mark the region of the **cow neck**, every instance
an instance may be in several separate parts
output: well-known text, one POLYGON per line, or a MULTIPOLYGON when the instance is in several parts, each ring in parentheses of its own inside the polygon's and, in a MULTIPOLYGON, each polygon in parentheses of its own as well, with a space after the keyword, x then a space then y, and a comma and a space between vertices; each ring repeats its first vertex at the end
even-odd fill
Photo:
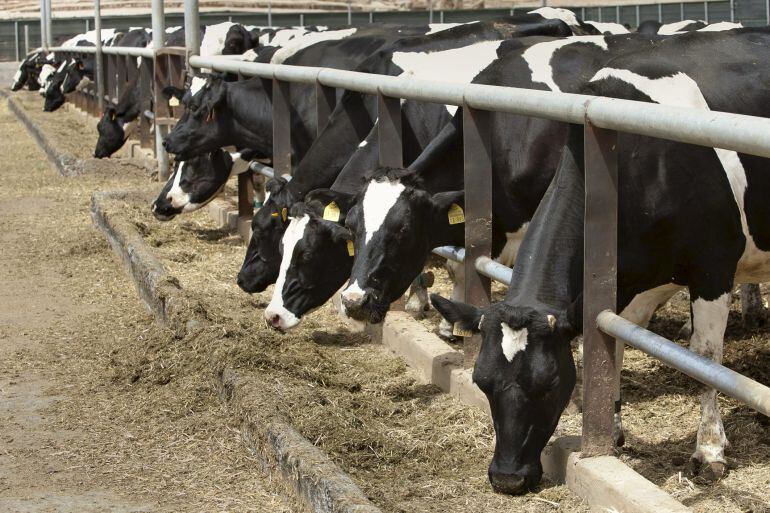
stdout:
POLYGON ((371 99, 367 96, 352 92, 345 94, 329 120, 328 124, 299 163, 293 175, 293 183, 296 179, 296 189, 303 195, 314 189, 332 187, 361 143, 371 131, 373 122, 370 111, 374 110, 371 99))
MULTIPOLYGON (((227 110, 231 113, 229 117, 231 121, 229 129, 234 145, 251 148, 259 155, 272 155, 273 151, 272 136, 272 115, 269 98, 264 89, 261 77, 242 81, 224 83, 228 90, 226 97, 227 110)), ((220 117, 217 122, 225 121, 220 117)))
POLYGON ((566 147, 555 176, 533 217, 518 253, 511 283, 505 302, 518 306, 527 306, 554 311, 564 311, 582 292, 583 254, 584 192, 583 174, 578 164, 583 158, 581 134, 572 129, 571 144, 566 147))

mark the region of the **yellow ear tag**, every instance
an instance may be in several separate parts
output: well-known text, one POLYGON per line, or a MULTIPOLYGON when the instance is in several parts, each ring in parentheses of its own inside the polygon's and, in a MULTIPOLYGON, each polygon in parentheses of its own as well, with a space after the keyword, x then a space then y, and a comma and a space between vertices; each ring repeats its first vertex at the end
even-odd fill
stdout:
POLYGON ((288 211, 286 207, 284 207, 283 209, 282 207, 281 214, 282 220, 285 222, 287 219, 288 215, 288 211))
POLYGON ((464 212, 462 208, 457 204, 452 204, 448 211, 448 220, 450 225, 459 224, 465 222, 464 212))
POLYGON ((168 104, 169 106, 173 107, 177 107, 181 104, 176 96, 173 96, 169 99, 168 104))
POLYGON ((271 212, 271 217, 277 218, 279 215, 279 213, 277 212, 273 212, 272 214, 271 212))
POLYGON ((116 115, 113 111, 110 115, 111 120, 114 121, 116 120, 116 115))
POLYGON ((334 222, 339 222, 340 216, 340 210, 336 202, 333 201, 327 205, 324 210, 323 215, 323 219, 334 222))
POLYGON ((354 248, 354 244, 352 240, 348 240, 346 244, 347 244, 347 249, 349 256, 354 256, 355 253, 354 248))
POLYGON ((453 326, 453 330, 452 332, 454 336, 463 337, 469 337, 473 335, 472 331, 468 330, 462 328, 459 323, 454 323, 453 326))

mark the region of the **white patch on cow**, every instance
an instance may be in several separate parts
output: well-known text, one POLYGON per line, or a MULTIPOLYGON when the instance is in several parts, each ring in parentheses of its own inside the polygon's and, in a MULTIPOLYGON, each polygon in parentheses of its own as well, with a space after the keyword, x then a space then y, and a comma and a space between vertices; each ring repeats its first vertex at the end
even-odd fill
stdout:
MULTIPOLYGON (((356 301, 364 297, 365 293, 361 288, 356 279, 352 284, 347 287, 341 294, 341 297, 346 300, 356 301)), ((346 311, 343 303, 343 310, 345 310, 346 315, 346 311)))
POLYGON ((295 247, 298 242, 304 235, 305 230, 310 219, 309 215, 303 215, 305 216, 292 218, 282 238, 283 250, 283 254, 279 270, 279 275, 276 282, 271 300, 264 313, 265 319, 269 320, 273 317, 277 315, 280 320, 279 329, 289 329, 297 325, 300 320, 291 312, 284 307, 283 290, 285 283, 287 271, 291 264, 295 247))
POLYGON ((544 84, 549 87, 552 91, 560 92, 561 90, 554 80, 551 62, 554 53, 561 48, 568 45, 582 43, 593 44, 601 48, 606 51, 608 47, 604 36, 574 36, 533 45, 522 54, 522 58, 527 62, 532 74, 531 78, 533 82, 539 82, 544 84))
POLYGON ((724 21, 712 24, 710 24, 698 30, 698 32, 717 32, 730 30, 739 28, 743 28, 742 23, 735 23, 724 21))
POLYGON ((575 14, 571 10, 549 7, 542 7, 528 12, 528 14, 538 14, 547 19, 558 19, 571 26, 578 26, 579 23, 575 14))
POLYGON ((619 34, 627 34, 631 32, 624 26, 620 24, 616 23, 606 23, 591 21, 585 21, 585 23, 593 26, 602 33, 619 34))
POLYGON ((193 77, 191 81, 190 92, 191 96, 194 96, 201 90, 205 87, 207 80, 201 77, 193 77))
POLYGON ((372 180, 368 186, 362 203, 366 236, 365 237, 365 244, 369 243, 374 235, 380 228, 390 210, 395 204, 405 187, 399 180, 392 181, 384 180, 380 181, 372 180))
MULTIPOLYGON (((470 83, 480 72, 497 59, 497 51, 503 40, 481 42, 458 48, 428 52, 394 52, 392 56, 392 62, 403 70, 399 77, 410 77, 428 80, 440 80, 455 83, 470 83), (451 73, 446 72, 451 69, 451 73)), ((455 105, 446 105, 449 114, 454 115, 457 109, 455 105)))
POLYGON ((256 60, 258 56, 257 52, 253 49, 249 49, 241 55, 243 60, 254 61, 256 60))
POLYGON ((20 69, 14 74, 13 78, 13 82, 16 83, 20 80, 22 73, 21 69, 20 69))
POLYGON ((358 148, 364 148, 369 143, 365 140, 364 140, 359 143, 358 148))
POLYGON ((658 35, 672 35, 681 31, 682 29, 691 24, 696 23, 696 21, 687 19, 677 22, 662 25, 658 30, 658 35))
POLYGON ((445 31, 457 26, 468 24, 478 23, 478 21, 473 21, 465 23, 430 23, 428 26, 430 30, 424 34, 426 35, 430 35, 445 31))
POLYGON ((187 209, 191 205, 196 205, 190 203, 190 194, 182 190, 180 183, 186 162, 180 162, 180 164, 175 174, 174 174, 172 186, 165 198, 171 202, 172 207, 177 208, 182 208, 184 212, 195 210, 195 208, 187 209))
POLYGON ((495 260, 499 263, 508 267, 512 267, 514 265, 517 254, 527 230, 529 223, 524 223, 516 232, 506 232, 506 243, 500 254, 495 260))
MULTIPOLYGON (((740 215, 742 229, 747 242, 737 268, 736 280, 740 282, 764 282, 770 274, 770 254, 758 249, 752 236, 748 231, 744 202, 747 185, 746 173, 736 151, 714 148, 728 180, 740 215)), ((627 82, 659 104, 706 110, 710 109, 697 83, 689 76, 680 72, 670 76, 651 79, 628 70, 609 68, 603 68, 591 80, 595 81, 611 77, 627 82)))
POLYGON ((251 161, 246 159, 243 159, 241 153, 237 152, 238 153, 230 153, 231 158, 233 162, 230 172, 230 177, 247 171, 251 161))
POLYGON ((136 58, 137 60, 136 59, 137 64, 137 68, 139 68, 141 67, 142 57, 140 56, 136 58))
POLYGON ((299 51, 321 42, 341 40, 351 36, 357 32, 357 28, 351 28, 347 29, 322 32, 310 32, 298 38, 286 43, 282 48, 275 52, 271 60, 271 64, 281 64, 299 51))
MULTIPOLYGON (((79 42, 87 42, 95 46, 97 37, 96 30, 91 30, 75 36, 63 42, 60 46, 69 48, 77 46, 79 42)), ((115 36, 116 29, 101 29, 101 41, 105 42, 115 36)))
POLYGON ((506 322, 501 322, 502 335, 502 340, 501 344, 503 352, 507 360, 511 362, 517 353, 525 350, 528 342, 528 331, 526 327, 519 330, 513 330, 506 322))
POLYGON ((165 33, 167 34, 171 34, 177 31, 182 29, 182 26, 171 26, 173 27, 168 27, 165 29, 165 33))
POLYGON ((42 68, 38 77, 38 82, 41 87, 39 91, 41 95, 44 95, 49 82, 56 71, 55 67, 49 64, 44 64, 42 68))
POLYGON ((54 62, 55 60, 55 55, 54 53, 50 53, 46 56, 46 60, 50 62, 54 62))
POLYGON ((635 295, 631 302, 621 311, 620 316, 629 321, 646 328, 653 314, 658 307, 667 301, 677 292, 684 287, 671 283, 662 285, 635 295))
POLYGON ((56 71, 57 73, 61 73, 67 65, 67 61, 66 60, 62 62, 56 71))
POLYGON ((259 39, 260 44, 264 46, 283 46, 296 37, 301 36, 308 32, 304 27, 299 28, 290 28, 277 30, 271 40, 270 33, 263 34, 259 39))
POLYGON ((204 30, 204 34, 201 40, 200 47, 200 55, 205 57, 206 56, 221 55, 228 30, 236 23, 228 22, 222 22, 222 23, 206 26, 204 30))

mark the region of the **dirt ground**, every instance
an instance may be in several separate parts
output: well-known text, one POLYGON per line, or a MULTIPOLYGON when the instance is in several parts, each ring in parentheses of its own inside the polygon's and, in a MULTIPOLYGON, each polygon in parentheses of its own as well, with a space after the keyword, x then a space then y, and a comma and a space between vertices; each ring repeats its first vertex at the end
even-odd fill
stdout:
POLYGON ((117 351, 141 349, 168 340, 171 335, 157 328, 138 300, 133 286, 87 215, 92 190, 145 183, 147 179, 137 169, 113 164, 113 171, 71 179, 59 177, 3 101, 0 105, 0 276, 0 466, 0 512, 113 512, 290 511, 290 506, 271 487, 256 461, 243 450, 239 435, 227 422, 227 416, 212 390, 200 376, 180 376, 162 385, 119 375, 113 358, 117 351))
MULTIPOLYGON (((543 511, 588 511, 568 489, 546 483, 534 493, 514 498, 492 494, 485 476, 494 443, 490 419, 474 409, 459 404, 433 387, 419 384, 401 361, 346 329, 329 304, 310 315, 297 330, 282 336, 266 328, 260 317, 272 291, 248 297, 238 289, 234 279, 245 249, 238 236, 215 228, 204 211, 159 224, 150 214, 147 179, 129 166, 105 164, 101 171, 70 179, 57 178, 40 157, 37 171, 29 171, 29 158, 18 158, 22 142, 21 133, 8 151, 26 172, 2 170, 0 198, 42 196, 55 201, 56 216, 23 218, 26 225, 0 231, 18 234, 15 247, 4 241, 3 252, 11 248, 16 268, 3 261, 14 277, 29 273, 24 290, 38 285, 40 253, 48 255, 42 268, 53 274, 44 291, 58 308, 67 303, 52 293, 52 283, 94 310, 36 329, 45 350, 33 361, 59 378, 57 390, 66 389, 66 399, 54 400, 54 426, 86 433, 71 444, 96 484, 111 490, 117 481, 133 500, 146 497, 153 512, 177 493, 187 493, 176 511, 210 510, 221 499, 227 511, 247 511, 261 500, 276 500, 268 485, 260 489, 259 471, 240 446, 232 413, 223 410, 213 396, 212 371, 229 366, 259 385, 247 414, 285 419, 338 463, 376 504, 388 512, 543 511), (86 218, 90 191, 136 188, 144 191, 111 206, 111 213, 130 219, 185 290, 201 305, 189 315, 202 321, 201 328, 180 339, 153 324, 105 243, 86 218), (238 487, 253 484, 258 495, 249 499, 238 487), (240 465, 229 476, 227 461, 240 465)), ((770 442, 766 419, 731 400, 720 399, 728 438, 733 442, 730 476, 716 485, 705 485, 689 474, 686 463, 693 448, 699 413, 695 383, 636 351, 628 350, 623 380, 626 445, 619 454, 624 461, 697 512, 767 512, 770 499, 770 442)), ((770 345, 765 330, 744 331, 732 315, 724 358, 727 365, 766 384, 770 345)), ((654 318, 652 330, 674 339, 687 315, 686 303, 681 297, 654 318)), ((580 415, 564 415, 561 426, 565 432, 579 433, 580 415)), ((23 132, 2 110, 2 130, 23 132)), ((56 130, 66 127, 78 114, 61 112, 56 130)), ((445 275, 437 269, 437 291, 449 293, 445 275)), ((438 319, 432 312, 425 322, 434 327, 438 319)), ((92 145, 85 132, 77 140, 92 145)), ((269 511, 287 507, 279 501, 269 511)))

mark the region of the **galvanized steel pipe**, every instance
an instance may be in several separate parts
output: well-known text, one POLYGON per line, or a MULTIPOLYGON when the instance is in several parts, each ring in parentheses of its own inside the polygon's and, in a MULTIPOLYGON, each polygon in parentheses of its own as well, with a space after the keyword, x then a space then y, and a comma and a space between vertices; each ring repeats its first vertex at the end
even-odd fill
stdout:
POLYGON ((721 365, 710 359, 692 352, 621 317, 606 309, 597 316, 597 325, 600 330, 656 358, 677 370, 684 373, 700 382, 742 402, 765 415, 770 416, 770 388, 721 365))
MULTIPOLYGON (((197 55, 200 51, 200 28, 198 4, 198 0, 185 0, 184 5, 184 17, 185 39, 185 43, 187 51, 188 59, 192 56, 197 55)), ((192 68, 192 63, 188 60, 188 65, 192 68)))
POLYGON ((265 165, 257 161, 252 161, 249 165, 249 169, 254 172, 260 174, 269 178, 274 178, 274 172, 273 168, 265 165))
POLYGON ((100 112, 104 112, 105 90, 105 80, 103 61, 102 49, 100 4, 100 0, 94 0, 94 26, 96 34, 95 43, 95 77, 97 92, 97 106, 100 112))
MULTIPOLYGON (((152 57, 154 60, 154 52, 161 49, 165 43, 165 25, 163 0, 152 0, 151 5, 151 19, 153 40, 152 41, 152 57)), ((170 175, 170 169, 168 155, 162 145, 167 128, 162 125, 155 123, 154 113, 152 119, 154 126, 155 153, 158 166, 158 176, 161 181, 168 179, 170 175)), ((157 90, 152 93, 158 98, 157 90)))
POLYGON ((371 94, 381 92, 386 96, 454 105, 465 105, 477 109, 537 117, 584 125, 586 119, 598 127, 704 146, 721 148, 770 158, 770 119, 737 114, 668 106, 638 101, 479 84, 458 84, 323 68, 243 62, 231 59, 190 56, 190 63, 194 66, 309 84, 317 81, 323 85, 371 94))

